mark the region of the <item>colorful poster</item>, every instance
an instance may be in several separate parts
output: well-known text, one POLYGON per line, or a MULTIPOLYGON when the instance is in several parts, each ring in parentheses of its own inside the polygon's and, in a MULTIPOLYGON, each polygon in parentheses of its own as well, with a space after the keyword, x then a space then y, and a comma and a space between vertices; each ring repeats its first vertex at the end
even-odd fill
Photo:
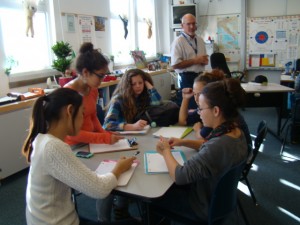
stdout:
POLYGON ((79 29, 80 40, 81 44, 86 42, 90 42, 93 43, 95 49, 97 47, 95 39, 96 39, 95 33, 95 29, 94 16, 82 15, 78 15, 78 19, 79 29))

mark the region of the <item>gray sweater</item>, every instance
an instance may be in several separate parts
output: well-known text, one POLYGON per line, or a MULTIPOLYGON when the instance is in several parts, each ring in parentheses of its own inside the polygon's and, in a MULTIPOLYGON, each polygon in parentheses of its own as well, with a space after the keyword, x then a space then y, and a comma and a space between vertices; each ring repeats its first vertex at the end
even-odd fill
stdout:
POLYGON ((211 139, 202 145, 198 153, 195 155, 182 166, 177 166, 175 173, 176 184, 181 185, 190 184, 189 201, 196 214, 202 218, 207 218, 208 214, 209 203, 211 195, 220 175, 229 170, 233 166, 246 159, 248 152, 246 140, 243 133, 240 138, 233 138, 227 135, 224 135, 211 139))

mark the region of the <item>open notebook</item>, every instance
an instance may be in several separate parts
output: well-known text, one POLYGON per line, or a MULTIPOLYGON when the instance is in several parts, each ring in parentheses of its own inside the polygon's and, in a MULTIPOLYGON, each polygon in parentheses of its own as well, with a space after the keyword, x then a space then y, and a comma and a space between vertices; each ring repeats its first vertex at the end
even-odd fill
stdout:
POLYGON ((89 149, 91 153, 98 153, 111 152, 118 151, 133 150, 138 148, 138 146, 137 145, 133 146, 131 146, 128 140, 129 139, 122 139, 112 145, 108 144, 89 144, 89 149))
MULTIPOLYGON (((166 164, 164 159, 162 155, 157 152, 153 150, 149 150, 151 151, 146 151, 144 154, 144 159, 145 173, 148 174, 164 173, 168 173, 167 165, 166 164)), ((186 160, 186 158, 184 154, 181 150, 172 150, 172 154, 177 162, 181 165, 183 165, 186 160)))
MULTIPOLYGON (((132 165, 130 169, 120 175, 118 181, 118 186, 125 186, 127 185, 135 170, 139 163, 138 161, 135 161, 132 165)), ((101 162, 96 170, 96 173, 100 175, 102 175, 112 171, 115 166, 117 162, 116 160, 105 160, 101 162)))
POLYGON ((176 138, 183 138, 188 135, 192 130, 193 132, 193 128, 189 127, 182 127, 173 126, 169 127, 163 127, 161 128, 156 132, 152 134, 156 137, 160 137, 161 136, 167 138, 175 137, 176 138))

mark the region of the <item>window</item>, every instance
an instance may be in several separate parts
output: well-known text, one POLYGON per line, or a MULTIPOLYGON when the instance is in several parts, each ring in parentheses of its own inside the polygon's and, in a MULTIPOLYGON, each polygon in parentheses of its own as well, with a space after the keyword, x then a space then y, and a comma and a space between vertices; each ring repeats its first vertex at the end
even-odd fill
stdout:
POLYGON ((110 17, 112 53, 115 57, 115 63, 120 65, 121 63, 125 64, 134 63, 130 55, 130 51, 137 50, 137 49, 141 50, 145 53, 147 58, 156 56, 156 46, 155 23, 155 19, 154 0, 110 0, 110 4, 111 18, 110 17), (128 19, 128 34, 126 40, 124 37, 125 33, 124 29, 124 25, 120 17, 128 19), (148 25, 146 21, 151 22, 152 26, 152 34, 151 38, 148 38, 148 25))
POLYGON ((12 76, 23 75, 27 73, 32 73, 47 69, 51 69, 52 60, 51 51, 51 39, 49 24, 49 15, 48 11, 47 0, 40 1, 38 7, 38 11, 34 14, 34 18, 33 22, 34 26, 34 38, 31 37, 31 31, 26 37, 26 15, 22 1, 13 0, 4 0, 0 7, 0 43, 2 43, 4 65, 7 58, 12 58, 17 62, 17 66, 12 69, 12 76))

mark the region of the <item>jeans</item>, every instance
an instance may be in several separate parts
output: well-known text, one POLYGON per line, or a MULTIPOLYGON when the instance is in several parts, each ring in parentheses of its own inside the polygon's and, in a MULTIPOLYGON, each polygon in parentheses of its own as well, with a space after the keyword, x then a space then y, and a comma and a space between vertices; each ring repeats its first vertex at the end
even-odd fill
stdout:
POLYGON ((184 215, 184 216, 193 220, 205 221, 205 219, 200 218, 194 211, 191 207, 191 206, 189 202, 189 186, 179 186, 175 184, 173 184, 167 192, 160 198, 150 203, 150 207, 155 207, 156 205, 160 208, 162 208, 167 211, 178 214, 179 215, 184 215))
POLYGON ((97 199, 96 203, 96 207, 98 219, 98 221, 103 222, 113 221, 111 217, 113 205, 115 205, 115 207, 121 209, 128 210, 129 204, 128 199, 125 197, 119 196, 115 196, 111 194, 110 195, 103 199, 97 199))

